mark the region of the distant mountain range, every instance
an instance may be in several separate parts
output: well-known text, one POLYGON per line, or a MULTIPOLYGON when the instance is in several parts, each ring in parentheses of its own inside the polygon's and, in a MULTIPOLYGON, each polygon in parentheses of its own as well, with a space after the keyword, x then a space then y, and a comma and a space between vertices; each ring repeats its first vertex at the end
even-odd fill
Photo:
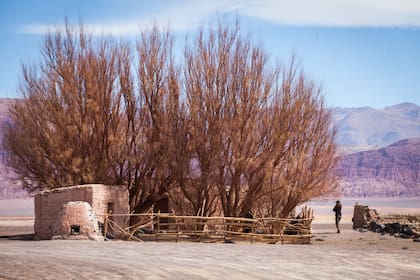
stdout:
MULTIPOLYGON (((340 182, 345 196, 420 196, 420 107, 412 103, 404 103, 381 109, 374 109, 369 107, 355 108, 341 108, 337 107, 332 109, 332 116, 337 128, 337 136, 336 141, 342 158, 337 168, 337 173, 341 178, 340 182), (401 141, 408 138, 418 138, 401 141)), ((16 175, 10 168, 5 165, 4 152, 0 144, 0 199, 20 198, 28 195, 16 187, 19 183, 16 179, 16 175)), ((9 107, 14 99, 0 99, 0 142, 3 136, 3 128, 9 117, 9 107)))
POLYGON ((381 148, 389 145, 402 139, 411 138, 420 138, 420 107, 412 103, 404 103, 381 109, 374 109, 369 107, 355 108, 341 108, 337 107, 332 109, 332 116, 337 128, 337 135, 336 142, 339 147, 339 151, 345 154, 362 151, 381 148))
POLYGON ((4 127, 9 118, 9 107, 16 100, 10 99, 0 98, 0 199, 10 199, 27 197, 28 195, 27 193, 19 188, 20 183, 17 179, 17 175, 11 168, 6 165, 5 158, 5 153, 2 147, 2 141, 4 133, 4 127))
POLYGON ((337 169, 337 174, 340 178, 340 184, 344 196, 361 197, 374 197, 420 196, 420 107, 412 103, 402 103, 382 109, 374 109, 369 107, 355 108, 333 108, 331 113, 337 129, 336 143, 342 156, 337 169))

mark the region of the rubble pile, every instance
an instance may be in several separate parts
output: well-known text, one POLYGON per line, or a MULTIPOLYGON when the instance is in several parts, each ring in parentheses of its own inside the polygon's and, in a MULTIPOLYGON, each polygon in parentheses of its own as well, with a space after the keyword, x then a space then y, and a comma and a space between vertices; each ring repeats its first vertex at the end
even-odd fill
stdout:
POLYGON ((390 234, 396 237, 405 238, 413 238, 413 241, 420 242, 420 215, 385 215, 383 216, 378 213, 375 209, 371 209, 367 206, 357 204, 354 206, 353 223, 353 229, 358 230, 368 230, 379 233, 384 234, 390 234))

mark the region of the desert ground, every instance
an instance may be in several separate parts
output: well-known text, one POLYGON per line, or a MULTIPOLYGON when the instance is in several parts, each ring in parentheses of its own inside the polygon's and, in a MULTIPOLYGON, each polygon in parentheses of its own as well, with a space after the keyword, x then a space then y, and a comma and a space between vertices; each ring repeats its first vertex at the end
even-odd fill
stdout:
POLYGON ((33 217, 0 217, 0 258, 0 279, 337 279, 420 279, 420 244, 410 239, 403 239, 371 232, 355 231, 345 217, 341 233, 337 235, 334 224, 330 224, 327 216, 315 221, 313 226, 314 236, 310 245, 254 244, 244 242, 233 244, 218 244, 183 242, 146 242, 142 243, 133 241, 72 241, 68 240, 38 241, 25 240, 25 236, 4 238, 4 236, 33 233, 33 217))
MULTIPOLYGON (((50 241, 30 241, 0 238, 0 279, 336 279, 420 279, 420 244, 409 239, 398 239, 392 236, 368 232, 361 232, 351 229, 351 224, 345 224, 340 235, 335 232, 333 224, 314 225, 314 237, 310 245, 251 244, 244 242, 237 244, 218 244, 183 242, 154 242, 104 241, 100 242, 60 240, 50 241)), ((7 223, 3 221, 1 228, 5 228, 7 223)), ((8 228, 20 227, 15 225, 8 228)))

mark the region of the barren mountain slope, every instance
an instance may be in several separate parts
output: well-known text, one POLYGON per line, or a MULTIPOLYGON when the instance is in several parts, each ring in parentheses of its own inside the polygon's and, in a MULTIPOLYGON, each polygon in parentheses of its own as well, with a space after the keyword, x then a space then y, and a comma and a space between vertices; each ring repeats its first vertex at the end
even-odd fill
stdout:
POLYGON ((399 141, 387 147, 376 150, 367 151, 343 156, 341 159, 337 169, 337 173, 341 178, 341 185, 343 188, 345 196, 377 196, 381 197, 400 196, 420 196, 420 138, 412 138, 399 141))
POLYGON ((0 199, 11 199, 27 197, 27 193, 19 188, 19 182, 16 178, 17 176, 10 167, 6 166, 5 157, 5 153, 2 146, 3 138, 4 128, 9 118, 9 108, 12 103, 16 101, 15 99, 0 98, 0 199))
POLYGON ((420 138, 420 107, 415 104, 409 103, 403 103, 382 109, 374 109, 369 107, 355 108, 333 108, 332 115, 337 127, 337 136, 336 141, 340 151, 346 154, 367 150, 376 149, 389 145, 397 141, 408 138, 420 138))

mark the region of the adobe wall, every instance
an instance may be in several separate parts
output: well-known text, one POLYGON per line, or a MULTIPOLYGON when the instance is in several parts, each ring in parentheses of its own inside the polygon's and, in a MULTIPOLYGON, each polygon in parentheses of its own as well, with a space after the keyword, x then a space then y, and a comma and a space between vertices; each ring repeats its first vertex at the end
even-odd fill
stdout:
MULTIPOLYGON (((35 195, 34 203, 35 209, 35 221, 34 228, 35 234, 34 239, 51 239, 53 235, 53 231, 54 225, 64 204, 74 201, 84 201, 90 204, 99 222, 103 223, 104 217, 104 213, 108 210, 108 206, 112 204, 114 209, 113 213, 122 214, 129 214, 128 190, 121 186, 107 186, 99 184, 92 184, 90 185, 82 185, 62 188, 41 192, 35 195)), ((125 227, 127 218, 116 218, 114 219, 120 226, 125 227)))
MULTIPOLYGON (((93 189, 92 201, 91 205, 96 214, 98 219, 102 224, 104 221, 104 215, 110 211, 111 209, 113 214, 129 214, 129 196, 127 188, 120 186, 112 186, 98 185, 93 189)), ((128 225, 129 219, 130 218, 118 216, 109 218, 123 228, 128 225)), ((109 229, 112 231, 112 228, 109 229)))
POLYGON ((35 223, 34 225, 35 239, 51 239, 53 235, 53 228, 56 220, 64 204, 73 201, 85 201, 91 204, 92 202, 92 189, 89 187, 84 187, 74 186, 76 187, 61 188, 53 189, 55 190, 41 192, 35 195, 34 201, 35 213, 35 223))
POLYGON ((63 205, 62 209, 57 218, 53 230, 53 239, 64 239, 87 240, 93 240, 97 241, 104 240, 102 233, 100 231, 97 218, 91 206, 88 202, 82 201, 77 201, 73 202, 69 202, 63 205))
POLYGON ((352 221, 353 223, 353 229, 361 228, 364 227, 364 226, 366 222, 365 217, 366 206, 357 204, 353 206, 355 207, 354 208, 352 221))
POLYGON ((353 229, 366 228, 368 228, 371 221, 380 221, 381 219, 380 215, 378 213, 375 209, 371 209, 367 206, 356 203, 354 206, 353 219, 352 217, 353 225, 353 229))

